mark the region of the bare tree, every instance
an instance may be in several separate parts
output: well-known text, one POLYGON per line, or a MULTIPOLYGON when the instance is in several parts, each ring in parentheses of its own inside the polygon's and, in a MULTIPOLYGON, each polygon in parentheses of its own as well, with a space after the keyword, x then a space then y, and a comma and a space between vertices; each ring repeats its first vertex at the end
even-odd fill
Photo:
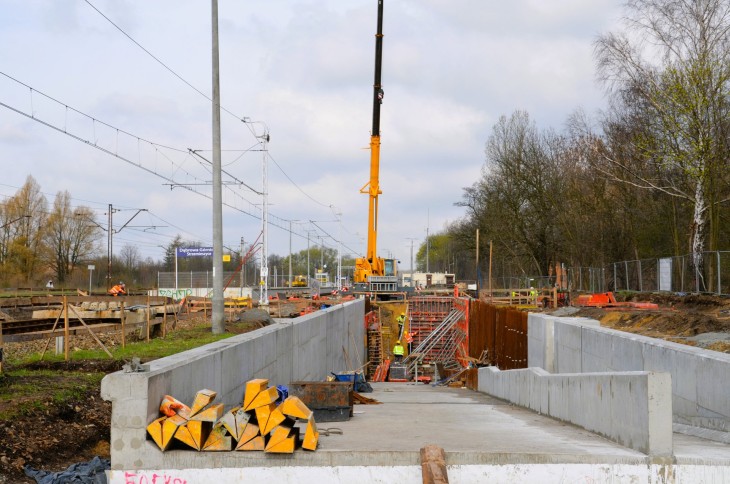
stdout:
POLYGON ((29 175, 24 184, 17 193, 6 202, 3 213, 6 220, 8 233, 3 236, 4 246, 4 269, 6 274, 17 274, 24 282, 31 282, 34 278, 39 279, 37 271, 40 267, 40 258, 43 248, 42 244, 47 210, 47 200, 41 192, 40 187, 33 177, 29 175))
POLYGON ((142 259, 138 247, 129 244, 125 244, 121 250, 119 256, 121 260, 121 263, 125 271, 129 274, 133 274, 138 267, 142 259))
POLYGON ((532 273, 546 273, 551 263, 555 261, 560 247, 561 236, 555 223, 560 209, 560 200, 564 179, 561 174, 563 148, 562 139, 551 131, 540 132, 536 127, 526 112, 516 111, 510 117, 502 116, 495 126, 486 146, 486 158, 482 178, 471 187, 465 189, 463 201, 456 204, 466 207, 477 222, 483 236, 493 240, 503 253, 510 254, 519 272, 532 273))
POLYGON ((595 50, 600 78, 614 96, 617 105, 629 106, 629 111, 638 112, 646 126, 632 140, 632 151, 652 165, 650 170, 640 170, 608 151, 602 152, 604 158, 624 172, 623 182, 683 199, 692 206, 692 221, 689 230, 689 245, 697 275, 701 277, 707 224, 709 216, 725 199, 720 194, 727 189, 716 184, 721 167, 726 163, 728 102, 727 96, 730 86, 730 3, 725 0, 629 0, 626 4, 627 13, 624 32, 604 35, 596 41, 595 50))
POLYGON ((91 256, 96 248, 96 243, 100 235, 99 227, 88 222, 93 219, 93 212, 86 207, 71 208, 71 197, 68 191, 57 192, 54 202, 52 212, 48 218, 45 236, 45 242, 48 249, 48 264, 55 273, 59 283, 63 283, 81 261, 91 256))

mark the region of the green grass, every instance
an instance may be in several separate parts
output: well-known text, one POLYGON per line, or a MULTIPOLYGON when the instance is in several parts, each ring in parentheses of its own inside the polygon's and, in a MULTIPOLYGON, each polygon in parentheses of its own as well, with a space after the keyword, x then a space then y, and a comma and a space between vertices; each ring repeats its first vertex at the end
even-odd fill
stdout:
MULTIPOLYGON (((183 330, 176 330, 167 334, 165 338, 160 337, 152 338, 149 342, 137 341, 126 344, 124 349, 120 345, 108 348, 115 360, 129 360, 133 357, 138 357, 145 361, 157 359, 234 336, 234 333, 225 333, 216 335, 212 334, 209 324, 204 323, 199 326, 183 330)), ((98 348, 91 350, 80 350, 71 352, 70 360, 86 360, 109 359, 109 357, 103 349, 98 348)), ((40 353, 34 353, 20 360, 8 361, 15 366, 40 361, 40 353)), ((43 360, 53 362, 64 361, 64 356, 47 352, 43 360)))
MULTIPOLYGON (((8 360, 0 377, 0 421, 18 416, 27 416, 47 412, 50 406, 62 408, 65 404, 85 399, 90 391, 98 392, 99 384, 107 372, 89 365, 90 370, 70 371, 62 366, 43 369, 29 369, 25 365, 40 362, 40 353, 35 353, 21 359, 8 360)), ((234 336, 234 333, 212 334, 209 322, 194 327, 172 331, 165 338, 159 337, 152 338, 149 342, 141 341, 129 342, 123 350, 121 345, 109 348, 116 361, 129 361, 133 357, 138 357, 145 361, 153 360, 234 336)), ((110 360, 102 348, 92 350, 83 350, 73 351, 70 357, 71 361, 93 360, 110 360)), ((44 362, 64 362, 64 356, 46 352, 44 362)))

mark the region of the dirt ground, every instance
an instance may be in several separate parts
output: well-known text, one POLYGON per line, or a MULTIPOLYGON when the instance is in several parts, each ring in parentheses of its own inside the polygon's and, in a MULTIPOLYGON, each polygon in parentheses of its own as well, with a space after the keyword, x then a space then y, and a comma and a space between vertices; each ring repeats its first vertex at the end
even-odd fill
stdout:
MULTIPOLYGON (((8 402, 0 402, 0 484, 11 483, 35 483, 33 479, 26 477, 22 469, 26 465, 48 471, 60 471, 75 463, 87 461, 95 456, 110 459, 110 436, 111 403, 101 399, 99 383, 103 375, 120 370, 124 362, 116 360, 73 360, 69 362, 40 362, 18 366, 6 365, 5 370, 25 370, 21 376, 0 376, 0 387, 25 388, 33 386, 41 390, 29 396, 14 398, 8 402), (47 389, 57 390, 62 386, 75 389, 74 398, 61 403, 55 400, 47 389), (8 412, 15 413, 13 417, 5 418, 8 412)), ((46 340, 34 340, 20 343, 5 343, 6 359, 17 358, 42 350, 46 340)), ((243 316, 225 324, 227 332, 240 333, 261 327, 250 323, 260 321, 261 317, 243 316)), ((88 335, 78 335, 71 338, 73 349, 89 349, 98 347, 96 342, 88 335)), ((121 344, 121 335, 117 332, 99 334, 100 339, 108 348, 121 344)), ((177 330, 186 329, 203 323, 201 316, 194 316, 177 322, 177 330)), ((53 342, 49 349, 53 352, 53 342)))
POLYGON ((659 305, 659 310, 639 310, 608 308, 583 308, 571 315, 587 317, 599 320, 602 326, 642 335, 671 341, 721 352, 730 353, 730 298, 706 295, 697 295, 679 296, 667 294, 642 294, 634 296, 632 300, 653 302, 659 305))
MULTIPOLYGON (((63 369, 63 384, 72 386, 78 381, 77 387, 82 389, 76 399, 59 404, 50 397, 43 399, 40 404, 11 419, 0 420, 0 484, 36 482, 24 476, 22 469, 24 465, 51 471, 62 470, 74 463, 90 460, 94 455, 109 458, 111 404, 100 399, 98 384, 84 386, 80 375, 103 374, 119 370, 123 362, 108 360, 74 361, 70 363, 38 363, 24 366, 26 370, 63 369)), ((584 308, 559 308, 570 315, 597 318, 603 326, 723 352, 730 353, 730 299, 713 296, 683 296, 645 294, 636 296, 637 300, 654 302, 660 305, 660 310, 643 310, 584 308)), ((42 350, 45 341, 37 340, 21 343, 6 343, 5 350, 8 357, 17 357, 42 350)), ((43 372, 29 371, 23 382, 12 382, 51 388, 60 384, 58 378, 43 376, 43 372)), ((241 317, 227 325, 227 330, 234 332, 250 331, 251 318, 241 317)), ((89 337, 78 336, 73 339, 74 348, 94 348, 97 344, 89 337)), ((118 333, 108 333, 100 336, 105 345, 113 346, 121 343, 118 333)), ((0 415, 11 407, 21 407, 24 403, 20 398, 0 405, 0 415)), ((199 324, 201 320, 197 317, 177 322, 180 329, 199 324)), ((296 313, 301 308, 281 306, 282 313, 296 313)), ((12 383, 0 376, 0 386, 12 383)))

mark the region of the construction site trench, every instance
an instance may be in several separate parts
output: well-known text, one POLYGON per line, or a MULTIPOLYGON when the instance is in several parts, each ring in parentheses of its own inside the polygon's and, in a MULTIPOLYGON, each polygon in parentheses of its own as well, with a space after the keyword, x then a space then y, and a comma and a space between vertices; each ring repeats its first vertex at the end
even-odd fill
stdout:
MULTIPOLYGON (((5 342, 3 371, 0 380, 0 483, 35 482, 22 472, 25 466, 57 472, 74 463, 86 461, 95 456, 109 458, 111 404, 99 396, 100 382, 103 376, 121 369, 125 359, 90 359, 73 357, 70 361, 39 361, 16 363, 42 351, 45 338, 14 342, 5 342)), ((602 326, 730 354, 730 298, 709 295, 632 294, 631 299, 658 303, 659 310, 634 310, 622 308, 587 308, 565 307, 547 311, 562 316, 581 316, 599 320, 602 326)), ((176 320, 176 328, 167 331, 182 333, 192 328, 210 328, 202 313, 176 320)), ((260 328, 262 323, 240 318, 227 323, 226 330, 234 335, 260 328)), ((97 348, 98 344, 89 334, 78 333, 72 339, 72 352, 78 354, 81 350, 97 348)), ((119 332, 98 333, 99 339, 110 349, 122 344, 119 332)), ((131 333, 127 340, 144 340, 143 335, 131 333)))

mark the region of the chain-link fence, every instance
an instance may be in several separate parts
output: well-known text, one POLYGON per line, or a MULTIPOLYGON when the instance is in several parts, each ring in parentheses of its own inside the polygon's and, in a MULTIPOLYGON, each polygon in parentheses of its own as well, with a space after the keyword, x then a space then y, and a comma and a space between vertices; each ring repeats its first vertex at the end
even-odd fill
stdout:
MULTIPOLYGON (((658 291, 681 292, 712 293, 720 295, 730 294, 730 251, 703 252, 701 270, 695 270, 691 255, 614 262, 605 267, 565 267, 568 277, 568 285, 571 290, 583 292, 628 291, 658 291)), ((496 278, 503 286, 517 288, 530 286, 545 287, 552 285, 555 281, 544 277, 526 277, 504 277, 496 278)))
MULTIPOLYGON (((175 272, 158 272, 157 288, 189 288, 193 289, 202 288, 212 288, 213 282, 213 275, 212 271, 181 271, 176 274, 175 272)), ((244 287, 253 285, 257 286, 257 280, 251 281, 251 276, 249 273, 247 278, 242 276, 240 272, 224 272, 224 283, 230 281, 227 287, 244 287)), ((273 274, 269 275, 269 287, 288 287, 288 274, 273 274)))
POLYGON ((609 286, 614 290, 653 291, 694 292, 701 293, 730 294, 730 252, 726 251, 703 252, 701 269, 697 270, 690 255, 679 256, 655 259, 647 259, 617 262, 611 265, 610 272, 609 286))

